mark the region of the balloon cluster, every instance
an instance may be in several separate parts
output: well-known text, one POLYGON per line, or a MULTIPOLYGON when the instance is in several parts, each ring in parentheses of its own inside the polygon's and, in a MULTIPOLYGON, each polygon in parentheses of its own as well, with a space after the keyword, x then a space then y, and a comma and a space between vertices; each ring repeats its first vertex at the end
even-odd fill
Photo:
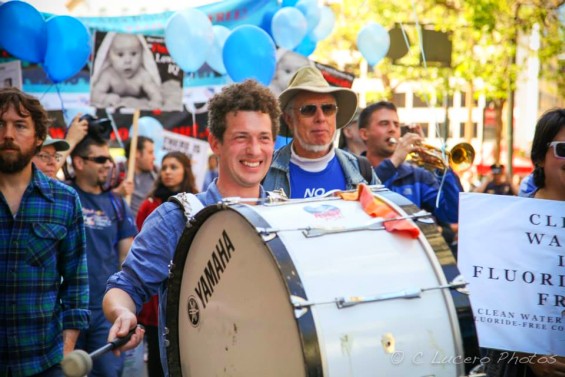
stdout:
POLYGON ((38 63, 42 65, 50 80, 56 84, 77 74, 87 63, 91 50, 91 40, 89 31, 83 23, 74 17, 64 15, 60 16, 53 16, 46 20, 33 6, 22 1, 11 1, 0 4, 0 43, 3 48, 16 58, 33 63, 38 63))
POLYGON ((195 72, 205 63, 220 74, 227 74, 235 81, 242 81, 248 78, 254 78, 265 85, 269 84, 273 76, 276 63, 275 58, 276 48, 269 35, 259 27, 251 25, 242 25, 231 31, 225 27, 218 25, 213 26, 207 15, 201 11, 193 8, 175 12, 168 21, 165 28, 165 42, 172 58, 187 73, 195 72))
POLYGON ((240 82, 251 77, 268 86, 275 74, 277 46, 309 56, 315 49, 317 42, 329 36, 335 24, 335 17, 330 7, 319 7, 317 0, 286 1, 276 11, 265 14, 263 23, 260 27, 252 25, 242 25, 231 30, 218 24, 213 26, 206 14, 199 10, 192 8, 176 12, 169 19, 165 28, 165 41, 172 58, 186 73, 195 72, 205 63, 220 74, 227 74, 233 81, 240 82))
POLYGON ((277 45, 285 49, 292 50, 306 56, 310 55, 315 50, 317 42, 327 38, 333 30, 335 23, 335 16, 331 8, 324 6, 319 6, 317 0, 285 1, 282 2, 281 8, 272 16, 271 25, 271 34, 277 45))

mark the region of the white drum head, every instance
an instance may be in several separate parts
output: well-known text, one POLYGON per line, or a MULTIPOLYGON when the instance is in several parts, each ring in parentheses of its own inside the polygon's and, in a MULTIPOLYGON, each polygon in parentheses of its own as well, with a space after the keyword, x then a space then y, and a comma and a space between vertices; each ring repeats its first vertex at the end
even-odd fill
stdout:
POLYGON ((182 376, 305 376, 304 356, 295 318, 281 271, 261 238, 250 224, 238 212, 227 210, 214 213, 200 227, 189 248, 183 270, 178 311, 178 346, 182 376))

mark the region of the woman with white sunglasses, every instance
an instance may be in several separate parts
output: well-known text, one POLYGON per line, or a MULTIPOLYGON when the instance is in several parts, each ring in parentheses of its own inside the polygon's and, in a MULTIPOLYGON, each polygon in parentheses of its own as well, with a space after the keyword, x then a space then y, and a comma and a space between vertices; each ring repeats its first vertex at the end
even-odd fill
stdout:
MULTIPOLYGON (((538 188, 527 195, 533 198, 550 200, 565 201, 565 109, 556 109, 546 112, 537 122, 531 152, 531 159, 535 167, 533 174, 534 185, 538 188)), ((503 357, 504 352, 496 350, 488 350, 486 355, 489 361, 486 367, 486 374, 490 377, 539 377, 550 376, 554 377, 565 376, 565 357, 560 356, 516 354, 518 362, 508 357, 503 357)))

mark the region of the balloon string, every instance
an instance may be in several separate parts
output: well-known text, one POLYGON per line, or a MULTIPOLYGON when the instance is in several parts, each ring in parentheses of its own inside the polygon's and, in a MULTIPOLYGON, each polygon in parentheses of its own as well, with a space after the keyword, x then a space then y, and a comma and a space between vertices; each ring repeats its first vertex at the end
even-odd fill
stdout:
MULTIPOLYGON (((198 138, 198 129, 196 121, 196 107, 193 102, 192 110, 191 108, 190 110, 192 118, 192 134, 194 138, 198 138)), ((189 72, 187 76, 188 76, 188 82, 189 82, 194 79, 195 73, 196 72, 189 72)))
POLYGON ((408 39, 406 31, 404 26, 401 21, 400 23, 401 29, 404 41, 408 50, 409 50, 411 46, 410 45, 409 39, 408 39))
POLYGON ((425 70, 427 70, 427 63, 425 53, 423 46, 423 37, 421 32, 420 31, 420 25, 416 10, 416 7, 415 0, 412 0, 412 4, 414 17, 416 26, 416 32, 417 30, 419 44, 422 57, 422 62, 425 70))
POLYGON ((47 93, 48 92, 50 91, 54 84, 53 82, 45 91, 42 95, 41 94, 40 101, 41 101, 47 93))
POLYGON ((55 84, 56 91, 61 104, 61 110, 63 114, 64 115, 67 111, 65 108, 63 100, 61 93, 60 88, 58 84, 55 84))
MULTIPOLYGON (((423 44, 423 38, 420 27, 420 24, 416 10, 415 0, 412 0, 412 5, 414 20, 415 20, 416 30, 418 37, 418 41, 421 53, 423 67, 426 72, 428 69, 425 51, 423 44)), ((446 160, 446 145, 447 133, 444 140, 440 136, 439 129, 438 125, 439 123, 436 118, 434 121, 435 125, 436 136, 442 141, 440 150, 442 154, 443 159, 446 160)), ((441 180, 439 186, 435 204, 436 208, 439 208, 440 198, 444 185, 447 171, 448 167, 446 166, 443 172, 441 180)), ((429 110, 432 108, 430 103, 429 98, 426 92, 424 92, 424 99, 429 110)), ((403 34, 406 40, 407 40, 406 36, 403 28, 403 34)))
MULTIPOLYGON (((421 28, 417 13, 416 8, 415 0, 412 0, 413 15, 416 27, 416 31, 418 36, 418 40, 422 59, 422 63, 425 71, 429 70, 427 64, 426 53, 423 44, 423 36, 421 32, 421 28)), ((437 119, 434 120, 436 135, 436 137, 442 141, 442 149, 441 147, 443 157, 445 158, 445 144, 447 137, 447 133, 444 139, 442 140, 439 130, 438 123, 437 119)), ((432 108, 427 93, 424 93, 424 99, 429 110, 432 108)))

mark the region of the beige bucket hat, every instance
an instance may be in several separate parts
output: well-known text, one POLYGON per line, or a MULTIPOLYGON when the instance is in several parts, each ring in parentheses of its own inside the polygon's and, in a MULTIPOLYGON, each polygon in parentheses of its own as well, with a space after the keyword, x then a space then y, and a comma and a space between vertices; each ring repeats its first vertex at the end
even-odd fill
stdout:
MULTIPOLYGON (((357 94, 350 89, 330 86, 318 68, 308 66, 298 69, 291 79, 288 88, 283 91, 279 96, 279 103, 283 112, 290 101, 298 92, 303 91, 318 93, 330 93, 335 96, 338 109, 336 117, 336 128, 340 129, 349 123, 355 114, 358 102, 357 94)), ((281 125, 279 133, 282 136, 292 136, 292 133, 286 123, 281 118, 281 125)))

